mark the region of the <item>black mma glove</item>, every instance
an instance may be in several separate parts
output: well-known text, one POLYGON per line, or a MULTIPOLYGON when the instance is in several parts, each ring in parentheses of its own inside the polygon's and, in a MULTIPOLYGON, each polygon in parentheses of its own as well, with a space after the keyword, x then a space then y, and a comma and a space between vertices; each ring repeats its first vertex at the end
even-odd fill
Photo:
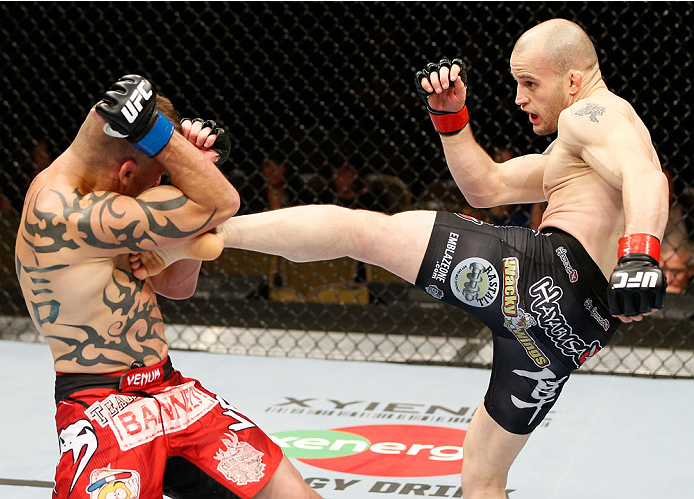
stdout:
POLYGON ((230 154, 231 145, 231 141, 230 137, 223 128, 217 127, 216 121, 210 120, 204 120, 200 118, 196 118, 192 119, 188 118, 183 118, 180 122, 188 120, 193 123, 198 122, 202 122, 202 129, 207 128, 211 128, 210 136, 215 135, 217 136, 211 149, 217 153, 217 157, 213 163, 217 166, 221 166, 224 162, 226 162, 230 154))
POLYGON ((608 299, 610 312, 614 315, 634 316, 652 311, 663 307, 664 297, 667 285, 663 270, 659 267, 660 249, 660 243, 657 238, 648 234, 633 234, 620 238, 618 253, 619 258, 617 266, 611 276, 608 288, 608 299))
POLYGON ((125 75, 117 82, 103 95, 102 100, 96 106, 96 110, 108 123, 103 129, 108 135, 119 138, 125 138, 137 148, 150 157, 155 156, 169 142, 174 130, 174 124, 156 110, 156 92, 148 80, 138 75, 125 75))
POLYGON ((452 112, 436 110, 430 106, 428 99, 431 94, 425 90, 421 85, 422 78, 430 79, 430 74, 436 72, 437 74, 442 67, 446 67, 450 68, 452 64, 458 65, 461 69, 459 76, 467 88, 467 82, 466 65, 462 60, 457 58, 450 61, 446 58, 442 58, 438 64, 433 63, 429 63, 424 70, 416 72, 415 77, 415 87, 418 95, 425 105, 428 111, 434 126, 437 132, 442 135, 452 135, 461 131, 469 123, 469 116, 466 104, 457 112, 452 112))

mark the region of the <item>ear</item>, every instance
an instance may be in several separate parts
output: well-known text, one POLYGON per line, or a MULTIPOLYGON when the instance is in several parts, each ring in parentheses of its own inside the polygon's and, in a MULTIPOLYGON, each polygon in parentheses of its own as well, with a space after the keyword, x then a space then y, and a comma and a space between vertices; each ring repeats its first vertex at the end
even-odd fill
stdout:
POLYGON ((129 159, 122 162, 118 170, 118 176, 121 186, 127 187, 131 184, 133 176, 135 173, 138 167, 137 163, 133 159, 129 159))
POLYGON ((582 86, 584 76, 582 71, 578 70, 573 70, 573 69, 569 71, 569 82, 568 80, 569 87, 569 93, 572 97, 578 93, 582 86))

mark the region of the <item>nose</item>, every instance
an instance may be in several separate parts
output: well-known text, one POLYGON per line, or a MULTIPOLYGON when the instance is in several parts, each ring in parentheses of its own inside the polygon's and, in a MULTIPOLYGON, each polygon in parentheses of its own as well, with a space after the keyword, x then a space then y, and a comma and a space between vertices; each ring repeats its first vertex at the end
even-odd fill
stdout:
POLYGON ((515 102, 516 105, 521 106, 528 103, 529 101, 526 95, 523 94, 521 85, 517 85, 516 95, 515 102))
POLYGON ((161 182, 162 178, 161 174, 160 176, 158 176, 153 185, 153 187, 159 186, 161 182))

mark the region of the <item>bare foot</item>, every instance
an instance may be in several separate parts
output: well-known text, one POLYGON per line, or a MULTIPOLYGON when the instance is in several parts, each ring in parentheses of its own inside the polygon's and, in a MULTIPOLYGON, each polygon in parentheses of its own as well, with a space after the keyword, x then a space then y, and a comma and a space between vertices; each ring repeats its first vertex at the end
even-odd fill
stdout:
POLYGON ((130 261, 133 274, 136 278, 142 280, 156 275, 175 262, 184 259, 190 259, 208 261, 216 259, 222 252, 224 248, 224 244, 222 238, 215 234, 208 232, 196 237, 177 246, 160 249, 155 251, 133 254, 130 255, 130 261))
POLYGON ((156 250, 152 252, 149 252, 133 254, 130 255, 130 262, 133 274, 138 280, 144 280, 149 277, 152 277, 162 272, 167 266, 162 258, 156 250))

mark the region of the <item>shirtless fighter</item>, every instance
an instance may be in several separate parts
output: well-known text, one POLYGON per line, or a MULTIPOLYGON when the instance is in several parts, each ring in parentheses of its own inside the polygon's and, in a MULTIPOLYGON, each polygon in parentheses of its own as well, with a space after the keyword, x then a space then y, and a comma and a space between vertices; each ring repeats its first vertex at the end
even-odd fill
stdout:
MULTIPOLYGON (((668 217, 668 185, 646 128, 630 104, 609 91, 601 76, 595 49, 587 34, 573 22, 555 18, 526 31, 516 43, 510 58, 510 71, 517 84, 516 103, 527 115, 536 135, 559 134, 544 154, 529 154, 496 164, 475 140, 467 119, 465 74, 461 60, 443 60, 416 74, 415 81, 441 139, 450 171, 470 204, 477 207, 548 201, 539 232, 519 227, 492 226, 465 215, 419 211, 388 215, 329 206, 303 206, 234 218, 216 228, 226 246, 280 255, 297 262, 331 259, 346 256, 385 268, 446 303, 462 308, 482 319, 493 332, 494 354, 490 386, 470 425, 464 441, 463 488, 465 499, 504 498, 509 468, 531 434, 554 405, 570 374, 608 343, 621 321, 638 320, 663 304, 666 283, 659 265, 659 245, 668 217)), ((131 258, 135 276, 154 275, 176 258, 165 251, 131 258)), ((182 253, 197 254, 191 243, 182 253)))
POLYGON ((196 286, 201 261, 185 260, 176 263, 154 278, 140 281, 131 274, 128 253, 163 248, 194 238, 203 259, 210 247, 214 258, 223 250, 218 237, 204 233, 235 214, 240 204, 237 192, 211 160, 220 152, 227 155, 230 142, 220 147, 222 131, 201 120, 184 120, 182 129, 170 101, 157 95, 149 82, 140 76, 130 74, 117 81, 89 113, 70 147, 35 178, 27 193, 16 243, 16 269, 29 313, 51 349, 56 373, 56 421, 60 447, 53 499, 103 497, 113 487, 118 497, 161 498, 163 492, 177 499, 198 497, 307 499, 318 497, 270 439, 249 419, 220 397, 203 388, 197 380, 184 377, 172 367, 156 293, 177 299, 191 296, 196 286), (174 186, 159 186, 162 173, 168 172, 174 186))

